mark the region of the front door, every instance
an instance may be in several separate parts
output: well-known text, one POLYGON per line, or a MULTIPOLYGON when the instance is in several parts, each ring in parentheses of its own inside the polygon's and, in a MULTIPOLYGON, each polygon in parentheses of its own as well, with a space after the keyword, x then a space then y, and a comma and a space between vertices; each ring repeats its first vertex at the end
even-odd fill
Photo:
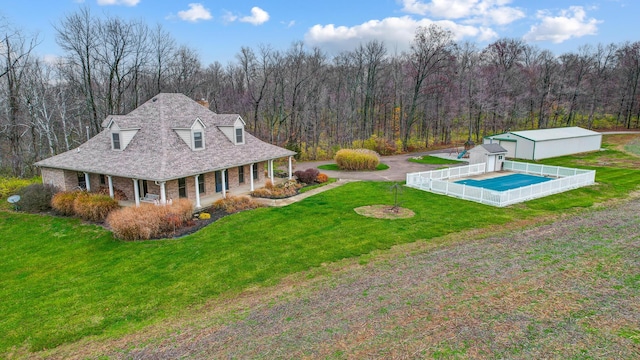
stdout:
MULTIPOLYGON (((216 171, 215 174, 215 180, 216 192, 221 192, 222 190, 222 179, 221 172, 223 171, 216 171)), ((229 188, 228 171, 224 172, 225 179, 224 177, 225 182, 225 186, 226 190, 229 190, 229 188)))
POLYGON ((139 180, 139 185, 140 195, 141 197, 145 197, 148 192, 148 185, 146 180, 139 180))

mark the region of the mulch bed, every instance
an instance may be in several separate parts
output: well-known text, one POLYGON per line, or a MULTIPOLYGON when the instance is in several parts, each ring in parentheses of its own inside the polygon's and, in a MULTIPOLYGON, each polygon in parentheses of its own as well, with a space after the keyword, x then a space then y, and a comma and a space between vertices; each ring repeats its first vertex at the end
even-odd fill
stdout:
POLYGON ((219 209, 208 208, 200 211, 194 214, 193 225, 183 227, 178 229, 174 232, 167 234, 164 238, 179 238, 191 234, 216 221, 228 215, 230 215, 223 210, 219 209), (210 219, 206 219, 202 220, 197 218, 198 214, 204 212, 208 213, 211 215, 210 219))

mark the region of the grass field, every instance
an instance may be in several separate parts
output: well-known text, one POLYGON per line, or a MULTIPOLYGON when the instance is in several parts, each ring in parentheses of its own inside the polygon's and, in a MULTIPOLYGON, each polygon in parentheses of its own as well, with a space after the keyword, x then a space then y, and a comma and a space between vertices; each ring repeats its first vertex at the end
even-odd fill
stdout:
MULTIPOLYGON (((620 201, 637 189, 640 182, 640 159, 616 150, 610 145, 610 150, 572 157, 553 159, 545 163, 597 169, 596 185, 501 209, 406 188, 400 196, 401 205, 416 212, 415 218, 391 221, 361 217, 352 210, 359 206, 394 203, 389 183, 373 182, 351 183, 283 208, 258 209, 229 216, 192 235, 180 239, 125 243, 114 240, 109 232, 97 226, 83 224, 74 219, 0 212, 0 312, 8 315, 0 317, 0 357, 23 355, 92 337, 96 339, 113 339, 139 331, 149 325, 182 317, 216 299, 231 298, 250 288, 272 286, 291 275, 357 256, 363 264, 370 254, 404 244, 423 242, 462 232, 539 222, 578 213, 584 208, 613 199, 620 201)), ((634 338, 637 328, 622 329, 634 338)))
POLYGON ((409 161, 412 162, 424 164, 438 165, 459 164, 463 161, 461 161, 449 159, 446 159, 430 155, 426 155, 419 158, 410 158, 409 161))

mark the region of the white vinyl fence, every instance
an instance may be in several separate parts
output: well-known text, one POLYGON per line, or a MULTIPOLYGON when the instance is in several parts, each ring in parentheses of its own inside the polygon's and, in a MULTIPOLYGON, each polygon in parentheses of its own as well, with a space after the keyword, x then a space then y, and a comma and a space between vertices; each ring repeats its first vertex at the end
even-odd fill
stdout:
POLYGON ((446 181, 448 179, 452 179, 484 173, 485 163, 426 172, 408 173, 406 177, 406 185, 412 187, 423 190, 478 202, 489 205, 501 207, 570 190, 577 188, 594 184, 595 180, 595 171, 552 166, 505 161, 502 170, 541 176, 553 176, 557 179, 505 191, 497 191, 446 181))

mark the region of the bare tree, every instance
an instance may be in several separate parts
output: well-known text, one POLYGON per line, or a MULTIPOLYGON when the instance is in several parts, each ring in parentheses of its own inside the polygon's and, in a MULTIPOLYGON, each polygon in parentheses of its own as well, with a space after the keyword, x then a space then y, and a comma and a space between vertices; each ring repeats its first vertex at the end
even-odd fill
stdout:
MULTIPOLYGON (((404 125, 402 142, 404 150, 407 150, 412 128, 417 121, 417 111, 419 106, 423 100, 423 95, 427 79, 441 72, 445 67, 449 66, 449 62, 454 49, 453 35, 450 31, 442 29, 436 25, 431 25, 427 27, 419 27, 416 33, 411 46, 411 52, 408 56, 408 61, 412 86, 412 97, 408 113, 404 125)), ((438 79, 431 79, 435 82, 438 79)))

